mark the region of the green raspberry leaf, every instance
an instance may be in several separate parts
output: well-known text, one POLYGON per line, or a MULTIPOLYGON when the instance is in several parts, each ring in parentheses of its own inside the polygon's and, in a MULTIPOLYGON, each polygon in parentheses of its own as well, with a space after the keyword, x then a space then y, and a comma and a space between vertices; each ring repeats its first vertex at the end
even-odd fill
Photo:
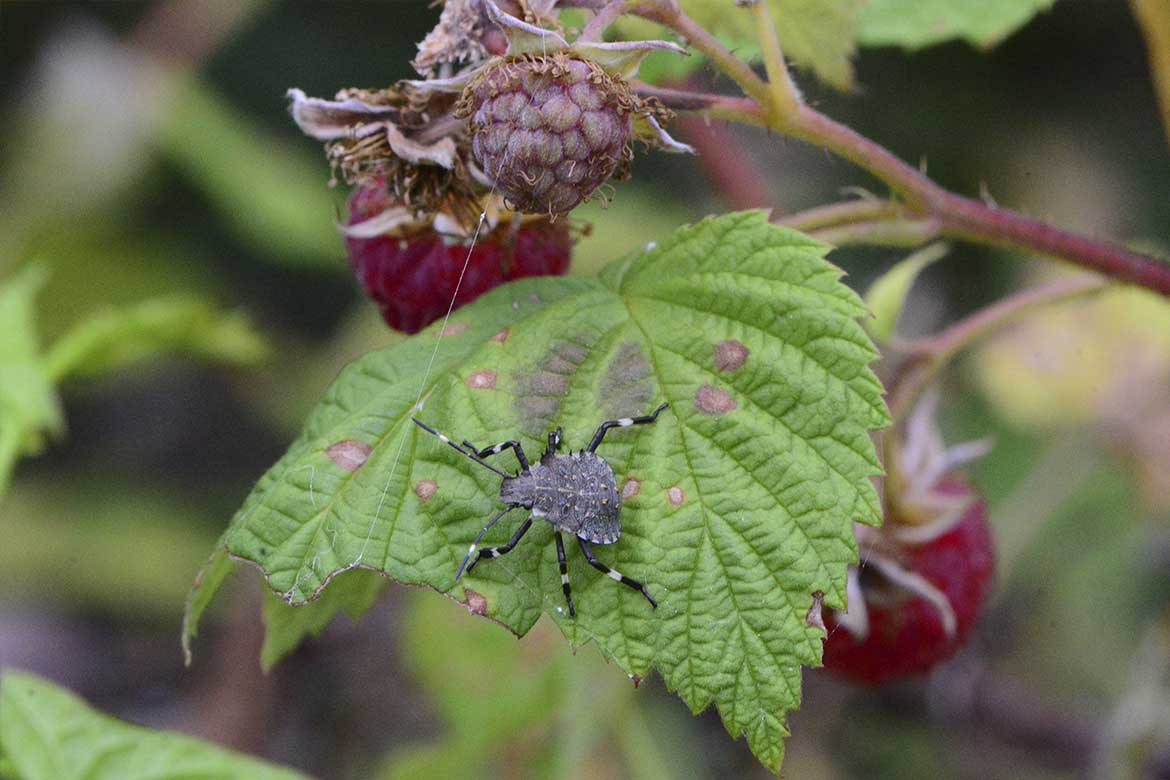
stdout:
POLYGON ((0 776, 34 780, 192 780, 199 777, 220 780, 308 780, 305 775, 263 762, 184 735, 141 728, 95 712, 75 696, 31 674, 7 671, 0 682, 0 767, 0 776))
POLYGON ((194 296, 175 295, 156 298, 121 308, 104 311, 79 324, 54 344, 46 359, 48 372, 57 381, 72 376, 90 376, 115 370, 164 352, 183 352, 206 359, 241 365, 255 364, 267 356, 267 345, 242 312, 223 312, 208 301, 194 296))
POLYGON ((0 282, 0 496, 4 493, 14 465, 20 455, 38 452, 47 436, 61 435, 65 426, 56 390, 43 367, 35 318, 35 297, 46 281, 47 272, 39 266, 30 266, 9 280, 0 282))
POLYGON ((1051 7, 1056 0, 984 0, 980 2, 965 0, 871 0, 863 7, 857 39, 862 46, 899 46, 909 49, 919 49, 958 38, 980 47, 994 46, 1024 25, 1037 14, 1051 7))
MULTIPOLYGON (((828 248, 796 232, 771 225, 763 212, 742 212, 705 220, 608 267, 599 278, 541 278, 504 285, 456 312, 438 342, 439 327, 358 360, 341 373, 287 454, 262 478, 222 538, 227 554, 257 564, 280 599, 295 606, 315 599, 336 573, 366 567, 402 582, 433 587, 522 635, 547 613, 575 645, 592 641, 627 673, 643 678, 654 667, 696 712, 715 703, 732 735, 745 734, 755 755, 774 770, 781 764, 785 713, 799 704, 801 665, 819 665, 824 631, 806 617, 815 600, 844 607, 846 566, 857 559, 851 523, 880 521, 879 502, 870 478, 880 470, 868 432, 888 423, 880 385, 868 366, 877 354, 859 322, 866 309, 824 257, 828 248), (550 524, 538 521, 512 553, 483 563, 456 584, 453 576, 472 539, 497 508, 500 479, 410 423, 413 415, 455 439, 483 447, 514 438, 536 459, 556 426, 564 427, 563 451, 584 448, 601 420, 648 413, 664 400, 672 404, 654 424, 610 430, 598 451, 613 468, 624 501, 619 542, 594 548, 601 561, 646 584, 660 608, 588 566, 574 543, 567 549, 577 617, 566 614, 550 524)), ((227 565, 221 551, 193 597, 188 636, 227 565)), ((489 532, 482 545, 501 545, 524 520, 517 510, 489 532)), ((516 470, 511 452, 492 457, 501 469, 516 470)))

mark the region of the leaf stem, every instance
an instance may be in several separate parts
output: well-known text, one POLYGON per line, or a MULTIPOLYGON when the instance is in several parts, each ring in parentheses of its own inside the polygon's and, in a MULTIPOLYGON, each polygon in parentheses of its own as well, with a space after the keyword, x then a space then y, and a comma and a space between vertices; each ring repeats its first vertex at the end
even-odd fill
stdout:
POLYGON ((1062 229, 1017 213, 949 192, 875 142, 804 104, 786 126, 775 128, 793 136, 822 146, 866 169, 886 183, 903 198, 911 211, 938 221, 942 235, 1024 250, 1067 260, 1119 280, 1140 285, 1170 297, 1170 263, 1062 229))
MULTIPOLYGON (((632 7, 631 12, 674 30, 736 82, 752 100, 732 108, 715 95, 692 101, 702 105, 704 111, 720 105, 722 117, 764 126, 823 147, 875 175, 901 197, 911 215, 937 221, 938 233, 982 243, 1023 250, 1069 261, 1121 281, 1143 286, 1170 297, 1170 262, 1068 231, 1007 209, 998 208, 948 191, 877 143, 800 101, 798 93, 785 87, 786 74, 779 74, 784 62, 777 41, 774 47, 763 30, 766 66, 774 84, 767 84, 720 42, 680 10, 674 0, 652 0, 632 7), (777 100, 784 100, 788 111, 775 110, 777 100)), ((859 239, 861 228, 844 235, 852 241, 859 239)), ((577 4, 596 6, 599 0, 576 0, 577 4)), ((1147 0, 1164 6, 1169 0, 1147 0)))
POLYGON ((938 237, 941 231, 939 221, 930 217, 923 219, 893 219, 848 223, 806 232, 811 236, 825 243, 835 247, 857 244, 887 247, 913 248, 921 246, 938 237))
POLYGON ((1134 15, 1145 40, 1148 53, 1150 72, 1160 111, 1163 128, 1170 145, 1170 0, 1130 0, 1134 15))
POLYGON ((768 127, 768 120, 765 110, 755 101, 749 98, 740 98, 709 93, 655 86, 636 81, 630 84, 635 93, 642 97, 652 97, 661 101, 666 107, 679 111, 701 112, 714 119, 722 119, 762 127, 768 127))
POLYGON ((782 117, 795 113, 803 103, 800 93, 790 74, 785 62, 775 23, 772 17, 769 5, 763 0, 755 0, 751 4, 757 37, 760 44, 768 79, 772 117, 777 121, 782 117))
POLYGON ((910 354, 889 384, 890 412, 895 424, 909 413, 915 402, 942 368, 959 352, 1035 310, 1056 303, 1072 300, 1101 290, 1108 286, 1110 280, 1097 276, 1084 275, 1064 279, 1017 293, 979 310, 935 335, 909 343, 901 348, 910 354))
POLYGON ((636 7, 634 13, 671 29, 677 33, 690 45, 703 54, 720 70, 735 81, 746 94, 753 98, 760 107, 771 104, 772 92, 768 84, 714 36, 684 13, 674 0, 653 0, 636 7))
POLYGON ((894 201, 870 197, 866 197, 812 208, 774 220, 775 224, 806 232, 823 228, 904 216, 908 212, 904 206, 894 201))

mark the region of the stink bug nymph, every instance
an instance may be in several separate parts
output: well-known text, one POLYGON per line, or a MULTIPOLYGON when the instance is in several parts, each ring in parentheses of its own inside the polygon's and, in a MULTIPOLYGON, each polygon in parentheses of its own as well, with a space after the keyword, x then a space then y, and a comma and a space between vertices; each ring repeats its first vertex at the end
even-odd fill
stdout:
POLYGON ((519 442, 512 439, 480 450, 465 439, 461 446, 415 418, 413 422, 473 461, 501 475, 499 497, 505 508, 493 516, 474 539, 456 574, 456 582, 466 570, 470 572, 480 560, 498 557, 512 550, 531 526, 534 518, 542 518, 553 526, 562 587, 571 617, 575 615, 567 569, 562 532, 575 536, 588 563, 612 579, 640 592, 655 609, 658 605, 643 585, 598 561, 589 543, 612 544, 619 539, 621 503, 612 467, 595 451, 610 428, 652 423, 669 404, 663 403, 649 415, 605 421, 598 427, 586 449, 566 454, 558 453, 562 431, 558 428, 548 434, 548 446, 537 463, 530 464, 519 442), (478 549, 478 544, 489 529, 506 514, 516 508, 529 509, 529 516, 503 546, 478 549), (520 466, 519 472, 513 475, 488 464, 483 458, 512 449, 520 466))

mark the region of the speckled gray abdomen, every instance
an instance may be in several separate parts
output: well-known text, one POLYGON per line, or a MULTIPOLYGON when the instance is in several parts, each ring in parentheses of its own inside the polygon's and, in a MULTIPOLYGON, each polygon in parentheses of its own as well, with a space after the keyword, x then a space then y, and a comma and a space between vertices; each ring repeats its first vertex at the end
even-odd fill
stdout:
POLYGON ((508 480, 501 486, 501 501, 520 503, 531 508, 534 516, 541 517, 558 529, 598 544, 613 544, 620 536, 620 500, 612 469, 604 459, 591 452, 576 452, 568 455, 545 455, 540 462, 532 465, 529 472, 508 480))

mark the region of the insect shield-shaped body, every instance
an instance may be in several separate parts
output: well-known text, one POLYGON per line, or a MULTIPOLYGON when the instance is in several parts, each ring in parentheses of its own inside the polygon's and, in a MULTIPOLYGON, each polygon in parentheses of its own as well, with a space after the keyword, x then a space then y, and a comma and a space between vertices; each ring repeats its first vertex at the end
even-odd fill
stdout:
POLYGON ((595 451, 610 428, 653 423, 668 404, 663 403, 649 415, 606 421, 599 426, 586 450, 560 455, 561 429, 548 433, 548 447, 538 462, 531 465, 518 441, 512 440, 481 449, 465 440, 461 446, 418 420, 412 420, 419 426, 470 459, 500 475, 502 479, 498 497, 506 507, 492 517, 473 541, 456 574, 457 581, 465 571, 471 571, 480 560, 498 557, 512 550, 532 525, 533 518, 542 518, 553 526, 563 590, 571 616, 575 615, 567 569, 562 532, 575 536, 588 563, 612 579, 639 591, 655 609, 658 605, 643 585, 598 561, 589 543, 612 544, 620 537, 620 500, 612 467, 595 451), (479 549, 479 543, 488 530, 509 511, 517 508, 529 509, 530 515, 503 546, 479 549), (521 468, 517 474, 511 475, 485 462, 484 458, 507 450, 512 449, 521 468))
POLYGON ((620 497, 616 489, 614 473, 609 464, 596 453, 584 451, 561 455, 549 450, 530 469, 503 481, 500 488, 501 502, 531 509, 533 516, 545 519, 558 530, 596 544, 612 544, 620 537, 620 497))

